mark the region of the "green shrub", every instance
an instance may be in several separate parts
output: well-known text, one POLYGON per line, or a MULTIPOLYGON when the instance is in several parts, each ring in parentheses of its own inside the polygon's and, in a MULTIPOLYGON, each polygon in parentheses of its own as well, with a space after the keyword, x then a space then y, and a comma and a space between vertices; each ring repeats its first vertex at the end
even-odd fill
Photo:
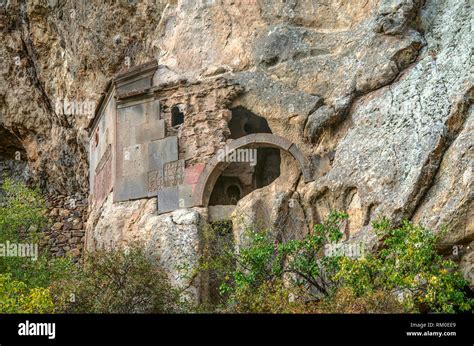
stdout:
POLYGON ((166 275, 159 267, 158 263, 146 256, 142 248, 138 245, 134 245, 127 251, 118 250, 110 251, 100 251, 89 254, 83 266, 71 263, 69 259, 65 258, 42 260, 41 271, 28 274, 30 285, 20 281, 12 281, 11 274, 6 274, 4 282, 0 281, 0 301, 6 300, 3 312, 14 313, 31 312, 46 313, 160 313, 181 312, 185 305, 180 299, 179 292, 171 286, 166 275), (33 282, 42 283, 44 286, 33 286, 33 282))
POLYGON ((24 282, 13 280, 9 274, 0 274, 0 313, 52 313, 54 310, 54 306, 49 289, 45 288, 28 288, 24 282))
MULTIPOLYGON (((49 257, 47 251, 40 251, 36 260, 26 257, 0 257, 0 312, 13 313, 35 312, 40 313, 61 312, 108 313, 147 312, 179 312, 183 305, 178 298, 178 292, 171 287, 165 274, 160 270, 156 260, 149 259, 138 245, 134 245, 126 252, 118 250, 109 252, 98 252, 89 255, 83 266, 75 265, 69 257, 55 258, 49 257)), ((47 223, 45 204, 40 192, 7 178, 0 190, 0 242, 37 244, 42 235, 41 230, 47 223)))
MULTIPOLYGON (((249 227, 245 233, 246 242, 249 246, 242 246, 236 254, 232 245, 227 242, 219 245, 225 245, 219 250, 205 251, 200 268, 206 272, 214 273, 214 277, 220 278, 219 291, 221 297, 216 308, 220 311, 237 312, 288 312, 305 311, 307 305, 311 305, 313 300, 319 300, 318 296, 330 293, 333 285, 331 275, 337 268, 337 257, 320 257, 326 243, 332 241, 338 241, 341 237, 338 226, 347 216, 342 213, 333 213, 326 223, 316 226, 313 231, 301 240, 292 240, 277 244, 271 232, 266 230, 262 231, 249 227), (317 293, 314 288, 320 289, 317 293)), ((214 239, 219 232, 219 223, 216 230, 216 225, 212 225, 205 233, 208 244, 216 245, 214 239)))
POLYGON ((46 251, 39 251, 38 242, 42 235, 41 229, 47 225, 46 210, 45 203, 38 190, 28 188, 24 183, 16 182, 11 179, 6 179, 0 188, 0 242, 3 246, 8 245, 27 244, 34 247, 36 257, 0 256, 0 300, 1 312, 16 313, 42 313, 53 312, 54 308, 51 295, 48 287, 53 281, 67 276, 73 267, 72 261, 67 258, 49 259, 46 251))
POLYGON ((24 235, 33 238, 38 235, 37 231, 46 224, 46 209, 44 201, 39 190, 29 188, 23 183, 7 178, 0 188, 0 243, 7 240, 14 241, 18 241, 21 237, 22 233, 29 233, 24 235))
POLYGON ((399 227, 393 227, 385 220, 372 224, 382 243, 381 250, 358 258, 353 258, 340 254, 326 256, 323 251, 326 244, 338 244, 344 234, 339 230, 342 223, 348 216, 343 213, 332 212, 325 223, 316 225, 312 231, 302 239, 276 243, 270 231, 258 231, 250 229, 247 233, 248 245, 243 247, 237 252, 225 252, 225 262, 215 258, 207 261, 208 269, 218 271, 221 279, 220 292, 223 298, 220 310, 239 312, 427 312, 442 312, 449 313, 472 310, 473 300, 467 298, 464 290, 467 284, 452 261, 443 259, 435 250, 439 237, 432 232, 406 221, 399 227), (221 264, 236 263, 234 269, 221 264))
POLYGON ((0 273, 6 274, 16 282, 21 282, 31 288, 46 288, 52 282, 67 275, 74 265, 69 258, 50 259, 46 251, 40 251, 38 243, 42 236, 41 230, 47 225, 45 202, 38 190, 29 188, 23 183, 14 181, 10 179, 6 179, 0 189, 0 244, 27 244, 35 246, 37 251, 36 257, 0 256, 0 273))
POLYGON ((363 258, 352 260, 348 258, 341 258, 339 265, 339 270, 335 277, 341 280, 343 285, 352 289, 357 296, 370 294, 378 290, 385 290, 398 295, 407 309, 422 312, 429 311, 436 312, 453 313, 457 311, 468 311, 472 309, 474 301, 467 298, 464 289, 467 284, 454 262, 445 259, 436 252, 436 245, 440 239, 441 234, 437 235, 421 226, 404 221, 400 227, 392 227, 386 219, 372 224, 382 242, 382 249, 374 254, 369 254, 363 258))
POLYGON ((377 290, 361 295, 356 295, 351 288, 343 287, 336 290, 334 294, 324 299, 315 306, 314 305, 315 312, 322 313, 374 313, 378 314, 387 313, 406 313, 410 312, 403 304, 396 299, 392 292, 384 290, 377 290))
POLYGON ((179 292, 171 286, 166 275, 160 268, 156 260, 151 260, 144 252, 141 246, 135 244, 126 251, 115 250, 111 251, 100 251, 88 254, 83 268, 77 269, 71 277, 56 281, 52 286, 52 292, 58 312, 97 313, 157 313, 180 312, 179 292))

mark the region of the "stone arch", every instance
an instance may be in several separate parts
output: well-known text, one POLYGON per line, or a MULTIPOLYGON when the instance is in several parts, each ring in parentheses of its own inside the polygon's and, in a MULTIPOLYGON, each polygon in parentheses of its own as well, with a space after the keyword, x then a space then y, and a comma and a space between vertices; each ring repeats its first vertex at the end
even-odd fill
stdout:
MULTIPOLYGON (((312 170, 310 164, 301 151, 295 144, 284 138, 273 134, 265 133, 258 133, 245 136, 232 141, 227 147, 229 153, 237 149, 247 147, 257 148, 258 147, 267 147, 276 148, 288 152, 295 158, 299 165, 305 182, 309 182, 315 180, 312 176, 312 170)), ((221 160, 221 156, 217 152, 206 165, 200 176, 195 189, 194 198, 194 206, 207 206, 213 189, 216 182, 221 173, 225 170, 229 163, 221 160)))

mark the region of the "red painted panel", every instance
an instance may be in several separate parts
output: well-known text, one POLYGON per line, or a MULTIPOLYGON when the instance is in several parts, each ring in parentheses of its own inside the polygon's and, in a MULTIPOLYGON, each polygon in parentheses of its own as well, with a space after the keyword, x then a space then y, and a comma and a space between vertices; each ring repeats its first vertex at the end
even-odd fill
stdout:
POLYGON ((185 173, 184 184, 187 185, 194 185, 198 182, 199 178, 199 177, 203 171, 205 166, 205 164, 201 163, 203 164, 198 164, 185 168, 185 173))

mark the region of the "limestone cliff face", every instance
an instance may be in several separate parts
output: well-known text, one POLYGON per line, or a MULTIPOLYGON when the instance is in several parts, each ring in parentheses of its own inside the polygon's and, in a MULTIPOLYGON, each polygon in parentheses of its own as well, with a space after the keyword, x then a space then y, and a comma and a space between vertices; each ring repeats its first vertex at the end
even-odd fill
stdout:
MULTIPOLYGON (((447 228, 445 251, 453 244, 463 245, 460 258, 465 276, 474 282, 473 249, 473 108, 472 1, 375 0, 357 1, 329 0, 251 1, 143 1, 79 2, 67 1, 12 1, 2 14, 0 106, 0 127, 2 155, 7 146, 24 152, 32 175, 48 192, 72 195, 78 192, 88 194, 85 126, 93 114, 85 112, 69 116, 57 111, 57 100, 97 101, 109 78, 118 71, 153 58, 158 60, 159 66, 156 78, 165 83, 184 79, 203 82, 218 75, 241 86, 244 91, 232 103, 265 118, 273 133, 295 142, 313 164, 315 181, 305 185, 291 157, 282 154, 281 175, 272 184, 252 192, 236 203, 234 214, 239 220, 256 221, 278 229, 287 236, 300 234, 319 221, 332 209, 345 210, 352 216, 345 229, 349 239, 364 239, 369 245, 373 240, 369 222, 382 214, 396 221, 406 218, 422 222, 432 229, 447 228)), ((152 200, 145 200, 113 204, 110 195, 101 209, 89 211, 87 246, 114 246, 139 238, 147 240, 163 256, 166 266, 173 262, 184 247, 188 264, 192 264, 198 251, 199 238, 197 230, 208 218, 207 210, 189 210, 162 216, 154 215, 152 200)), ((239 237, 239 224, 235 222, 235 234, 239 237)))

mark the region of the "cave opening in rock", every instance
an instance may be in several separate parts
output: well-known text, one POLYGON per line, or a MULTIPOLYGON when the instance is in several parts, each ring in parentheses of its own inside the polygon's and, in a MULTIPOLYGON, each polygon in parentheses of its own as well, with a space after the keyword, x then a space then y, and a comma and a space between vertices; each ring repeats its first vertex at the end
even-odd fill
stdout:
MULTIPOLYGON (((250 147, 237 150, 244 150, 243 157, 256 157, 256 162, 233 162, 229 164, 219 177, 215 184, 209 200, 209 205, 213 206, 218 205, 236 205, 239 200, 253 191, 268 185, 280 176, 280 166, 281 160, 280 153, 280 149, 276 148, 263 147, 255 148, 250 147)), ((230 139, 237 139, 250 134, 261 133, 272 133, 270 128, 265 118, 259 116, 240 106, 232 109, 232 117, 228 124, 231 134, 230 139)))
POLYGON ((6 176, 17 180, 21 180, 27 182, 29 178, 27 161, 26 158, 26 152, 21 142, 17 136, 2 126, 0 126, 0 185, 6 176))
POLYGON ((182 111, 180 109, 178 105, 174 106, 173 106, 171 110, 171 125, 172 127, 180 125, 184 123, 184 115, 182 111))
POLYGON ((239 106, 231 109, 232 115, 231 119, 228 124, 229 129, 231 133, 230 138, 233 139, 237 139, 246 135, 258 133, 272 133, 272 132, 265 118, 259 116, 249 111, 243 107, 239 106))

